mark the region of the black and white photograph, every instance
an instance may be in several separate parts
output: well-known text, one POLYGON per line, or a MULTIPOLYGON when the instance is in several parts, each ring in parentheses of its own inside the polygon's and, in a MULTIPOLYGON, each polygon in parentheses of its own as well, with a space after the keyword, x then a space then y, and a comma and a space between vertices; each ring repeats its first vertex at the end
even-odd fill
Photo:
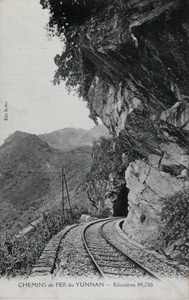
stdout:
POLYGON ((0 0, 0 299, 127 300, 185 300, 189 298, 189 0, 0 0))

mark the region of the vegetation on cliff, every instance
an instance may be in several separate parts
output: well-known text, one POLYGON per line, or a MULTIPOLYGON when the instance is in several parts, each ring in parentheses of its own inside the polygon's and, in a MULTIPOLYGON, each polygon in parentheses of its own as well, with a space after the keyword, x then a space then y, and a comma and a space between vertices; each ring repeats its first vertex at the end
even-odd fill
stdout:
MULTIPOLYGON (((73 2, 59 1, 54 4, 50 1, 40 1, 50 8, 51 16, 49 27, 52 31, 65 39, 65 50, 61 56, 57 55, 55 59, 58 69, 55 75, 54 83, 59 83, 62 79, 67 81, 67 86, 71 88, 77 88, 80 95, 87 101, 91 116, 95 122, 98 116, 116 138, 114 146, 119 148, 121 142, 119 155, 112 153, 111 142, 104 141, 103 147, 97 144, 91 174, 87 177, 90 190, 90 197, 97 210, 102 208, 108 192, 107 186, 111 186, 113 192, 120 191, 121 182, 118 191, 116 181, 119 177, 118 171, 122 165, 124 159, 124 166, 127 170, 124 179, 124 171, 120 180, 126 180, 129 191, 128 199, 130 208, 128 216, 123 225, 123 230, 132 238, 151 247, 159 248, 156 242, 161 233, 160 228, 166 230, 161 247, 166 246, 167 234, 178 243, 179 236, 185 232, 182 222, 176 223, 169 220, 177 220, 172 208, 177 207, 176 193, 180 191, 187 191, 189 184, 188 167, 189 125, 188 115, 189 107, 189 53, 188 49, 189 27, 187 13, 189 8, 187 1, 124 0, 114 3, 110 1, 96 1, 96 8, 93 0, 90 7, 88 1, 77 1, 73 2), (173 231, 179 231, 178 235, 173 235, 169 229, 170 221, 173 226, 173 231), (162 218, 171 206, 171 212, 168 218, 162 218), (88 14, 84 10, 88 7, 88 14)), ((174 252, 179 250, 182 257, 186 254, 186 248, 182 248, 183 244, 178 250, 176 245, 170 249, 174 252)), ((182 212, 186 204, 183 196, 179 194, 182 212)))
POLYGON ((115 83, 131 81, 145 98, 149 98, 153 92, 156 105, 162 105, 162 96, 167 103, 174 100, 173 94, 177 91, 170 92, 167 88, 170 81, 170 77, 186 91, 188 79, 187 70, 187 64, 184 69, 181 58, 178 65, 175 58, 183 55, 181 49, 185 51, 186 40, 180 37, 183 34, 177 34, 183 30, 180 26, 179 19, 186 15, 186 3, 169 0, 165 5, 164 1, 159 0, 158 5, 160 9, 156 8, 156 2, 144 0, 140 2, 122 0, 117 2, 110 0, 88 0, 66 1, 40 0, 42 7, 50 9, 50 19, 47 27, 50 35, 56 34, 61 38, 65 45, 64 51, 61 55, 57 54, 55 58, 55 62, 58 67, 54 77, 54 84, 58 83, 62 80, 66 81, 66 85, 68 89, 76 89, 82 98, 87 101, 90 112, 90 116, 96 122, 97 113, 92 106, 88 94, 94 75, 100 73, 107 80, 112 83, 115 83), (179 9, 173 22, 171 17, 172 9, 179 9), (171 39, 175 39, 175 48, 170 50, 169 43, 171 39), (159 23, 155 28, 151 22, 156 19, 159 23), (164 39, 165 35, 167 38, 172 27, 170 39, 164 39), (153 80, 149 80, 149 74, 152 74, 153 80), (182 67, 182 72, 179 71, 179 76, 175 75, 182 67), (168 22, 164 28, 164 19, 168 22), (155 52, 154 47, 158 48, 155 52), (163 51, 166 45, 166 51, 163 51), (149 14, 149 18, 145 16, 149 14), (161 71, 159 75, 159 67, 161 71))
POLYGON ((84 93, 83 83, 89 80, 90 75, 84 72, 83 65, 83 58, 80 46, 82 43, 82 34, 85 40, 85 30, 84 23, 88 20, 94 15, 98 14, 107 6, 108 0, 104 1, 99 0, 85 1, 84 0, 74 1, 75 0, 67 1, 40 0, 40 2, 43 8, 48 8, 50 11, 50 19, 47 27, 50 35, 56 34, 63 40, 65 44, 65 48, 61 56, 57 55, 55 58, 55 62, 58 67, 54 77, 54 83, 60 83, 60 80, 66 80, 66 85, 69 90, 75 88, 78 90, 80 95, 84 97, 85 91, 84 93))
POLYGON ((64 49, 61 55, 57 54, 54 60, 58 68, 54 76, 53 84, 60 84, 61 80, 65 81, 68 91, 76 90, 79 96, 86 100, 90 113, 89 117, 91 117, 97 125, 97 115, 91 106, 88 97, 88 90, 91 84, 94 75, 96 71, 96 67, 91 62, 84 53, 84 47, 87 46, 98 47, 101 43, 101 39, 103 39, 107 32, 112 30, 114 26, 114 15, 123 12, 123 7, 128 6, 123 3, 115 3, 115 1, 109 0, 76 0, 67 1, 40 0, 43 9, 50 9, 50 17, 49 22, 46 27, 50 36, 58 35, 64 44, 64 49), (107 31, 107 20, 110 20, 109 29, 107 31), (98 43, 96 43, 96 38, 98 38, 98 43))
POLYGON ((117 143, 114 142, 116 141, 112 139, 108 139, 103 137, 94 143, 92 150, 92 155, 93 159, 91 168, 90 173, 87 174, 86 178, 87 182, 91 180, 95 180, 108 179, 110 173, 115 172, 124 173, 124 169, 120 171, 121 167, 122 161, 121 157, 123 149, 120 147, 122 146, 117 143))
POLYGON ((93 159, 90 171, 86 176, 86 186, 87 194, 91 204, 89 208, 90 214, 100 217, 106 217, 112 214, 115 216, 127 216, 127 197, 128 191, 126 187, 125 176, 125 172, 127 164, 122 158, 123 148, 122 144, 120 143, 119 139, 109 138, 101 138, 99 141, 94 143, 92 150, 92 157, 93 159), (112 204, 107 205, 107 201, 112 204))
POLYGON ((189 213, 188 209, 189 205, 189 190, 187 190, 178 193, 172 197, 166 200, 163 207, 162 216, 162 221, 167 224, 166 228, 167 229, 163 231, 158 239, 156 248, 161 252, 163 248, 163 252, 168 258, 173 259, 179 263, 189 265, 189 230, 188 232, 189 224, 189 213))

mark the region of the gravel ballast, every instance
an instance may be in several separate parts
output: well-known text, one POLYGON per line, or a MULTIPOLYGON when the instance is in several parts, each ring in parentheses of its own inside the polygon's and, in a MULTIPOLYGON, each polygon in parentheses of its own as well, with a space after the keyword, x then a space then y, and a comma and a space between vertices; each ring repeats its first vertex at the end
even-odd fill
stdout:
POLYGON ((116 219, 115 221, 108 223, 103 227, 103 231, 109 240, 116 246, 126 254, 128 255, 139 263, 145 267, 155 275, 160 278, 167 277, 180 277, 184 275, 184 271, 182 275, 176 268, 174 268, 170 266, 166 263, 156 257, 155 255, 148 252, 138 247, 122 236, 117 229, 117 225, 118 221, 116 219))
MULTIPOLYGON (((32 274, 33 276, 40 275, 47 275, 51 273, 53 277, 61 277, 68 278, 72 277, 79 278, 101 279, 89 255, 84 246, 82 238, 83 232, 87 225, 94 224, 86 230, 86 239, 89 247, 90 247, 100 264, 107 268, 107 272, 111 268, 113 269, 120 264, 120 271, 124 268, 129 267, 126 262, 117 261, 113 262, 114 258, 114 251, 110 245, 102 238, 99 230, 102 224, 108 220, 103 220, 98 223, 88 222, 70 226, 58 234, 49 242, 42 255, 35 267, 32 274)), ((174 267, 170 265, 165 261, 147 249, 141 247, 127 238, 127 237, 122 231, 119 225, 120 220, 115 220, 105 224, 103 227, 103 232, 110 242, 122 251, 132 259, 135 260, 158 278, 165 278, 163 277, 172 278, 186 276, 186 272, 180 272, 177 266, 174 267)), ((121 261, 121 256, 117 258, 121 261)), ((123 272, 127 272, 126 268, 123 272)))
POLYGON ((62 240, 59 247, 59 252, 56 260, 54 274, 55 277, 83 277, 99 279, 99 276, 83 244, 82 238, 82 234, 86 224, 84 225, 82 224, 70 230, 67 234, 62 240))
POLYGON ((108 221, 104 220, 91 225, 92 226, 88 227, 86 233, 85 233, 87 244, 94 258, 104 274, 105 278, 111 279, 120 278, 128 279, 128 277, 141 277, 150 278, 149 275, 145 274, 143 270, 134 263, 129 260, 119 251, 118 251, 108 242, 104 238, 101 233, 101 226, 108 221))

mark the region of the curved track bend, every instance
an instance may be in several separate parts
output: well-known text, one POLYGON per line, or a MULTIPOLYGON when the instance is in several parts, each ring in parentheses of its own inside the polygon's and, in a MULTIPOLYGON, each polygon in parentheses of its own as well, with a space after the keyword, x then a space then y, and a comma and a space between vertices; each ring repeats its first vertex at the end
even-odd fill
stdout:
POLYGON ((95 266, 101 277, 105 279, 108 278, 113 278, 118 277, 123 278, 132 276, 133 277, 144 277, 158 279, 158 278, 143 266, 128 256, 120 250, 117 246, 113 245, 111 241, 108 239, 103 231, 103 227, 105 224, 111 227, 111 222, 119 218, 111 218, 104 220, 106 219, 96 221, 86 226, 84 230, 82 235, 82 239, 86 249, 92 260, 95 266))

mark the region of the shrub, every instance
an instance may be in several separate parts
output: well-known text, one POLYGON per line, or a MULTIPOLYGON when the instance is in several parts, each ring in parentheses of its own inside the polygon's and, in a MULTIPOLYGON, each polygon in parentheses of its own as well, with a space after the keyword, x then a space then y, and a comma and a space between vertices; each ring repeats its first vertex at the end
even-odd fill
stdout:
POLYGON ((64 221, 62 221, 61 210, 59 210, 48 212, 43 214, 42 221, 31 231, 24 235, 19 238, 15 235, 13 236, 8 232, 1 238, 0 249, 0 276, 14 277, 17 276, 29 276, 34 265, 41 254, 46 245, 48 241, 66 225, 72 223, 72 221, 68 212, 65 215, 64 221))
POLYGON ((189 209, 188 211, 189 203, 189 190, 185 190, 185 191, 177 193, 176 195, 167 199, 164 204, 162 214, 162 221, 166 223, 166 227, 164 231, 157 242, 161 245, 161 248, 170 250, 170 248, 180 254, 175 258, 179 263, 188 264, 189 242, 189 234, 188 230, 189 226, 189 209))

